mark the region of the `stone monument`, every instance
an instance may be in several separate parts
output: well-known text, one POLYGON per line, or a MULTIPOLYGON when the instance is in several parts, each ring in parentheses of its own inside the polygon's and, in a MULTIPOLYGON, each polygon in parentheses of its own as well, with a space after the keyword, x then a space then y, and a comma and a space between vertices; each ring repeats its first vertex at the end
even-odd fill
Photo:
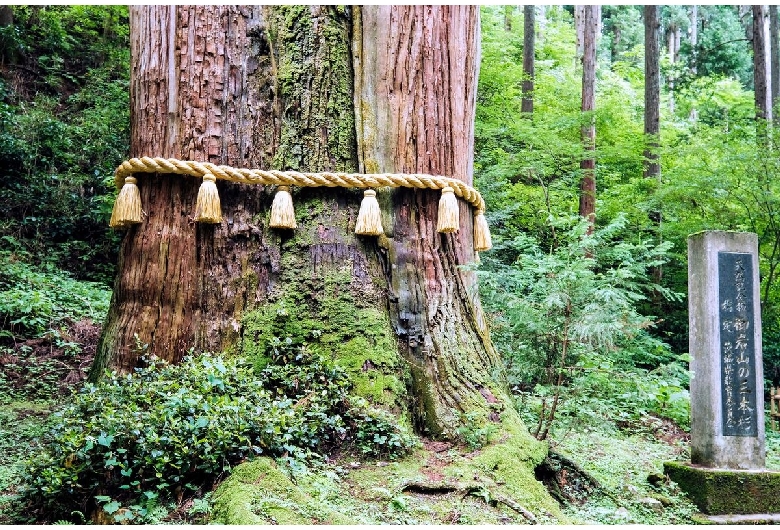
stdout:
POLYGON ((760 292, 757 235, 752 233, 709 231, 691 235, 688 240, 689 336, 691 379, 691 463, 668 462, 664 470, 691 498, 705 514, 763 514, 780 512, 780 474, 765 471, 765 445, 760 292))
POLYGON ((765 448, 760 300, 757 254, 757 235, 750 233, 720 232, 709 231, 693 235, 688 240, 689 351, 691 356, 691 463, 713 468, 742 469, 763 469, 765 465, 765 448))

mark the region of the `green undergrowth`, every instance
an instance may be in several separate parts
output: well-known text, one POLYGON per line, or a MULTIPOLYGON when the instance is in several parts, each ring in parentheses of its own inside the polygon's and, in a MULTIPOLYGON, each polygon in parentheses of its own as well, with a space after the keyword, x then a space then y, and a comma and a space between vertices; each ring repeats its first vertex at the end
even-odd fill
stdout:
POLYGON ((610 428, 578 430, 569 431, 553 446, 554 450, 568 457, 599 482, 600 488, 579 500, 583 504, 569 503, 564 512, 573 519, 586 524, 695 524, 693 517, 699 512, 683 492, 664 475, 663 462, 687 458, 689 442, 683 437, 675 440, 666 429, 673 428, 669 423, 647 416, 644 423, 637 423, 625 431, 610 428), (667 441, 658 438, 667 436, 667 441))
POLYGON ((9 401, 2 399, 0 403, 0 525, 18 522, 23 515, 15 502, 18 498, 18 487, 21 480, 22 467, 21 462, 30 457, 40 448, 39 440, 47 428, 47 419, 50 412, 49 404, 39 402, 9 401))
POLYGON ((102 284, 76 280, 67 272, 53 268, 31 266, 21 258, 26 255, 0 251, 0 338, 17 336, 36 337, 67 322, 75 322, 82 319, 90 319, 96 322, 101 322, 107 313, 112 292, 102 284))
POLYGON ((403 455, 416 441, 385 412, 371 407, 365 399, 351 395, 347 373, 334 363, 288 341, 275 341, 271 346, 271 362, 257 373, 240 358, 226 359, 208 354, 188 357, 179 365, 169 365, 147 358, 145 367, 125 376, 112 373, 97 385, 89 384, 54 416, 46 448, 25 463, 23 494, 29 509, 48 520, 56 517, 77 522, 86 517, 99 522, 150 522, 150 517, 177 497, 200 497, 218 479, 240 463, 263 454, 295 461, 316 460, 336 447, 355 455, 391 458, 403 455))

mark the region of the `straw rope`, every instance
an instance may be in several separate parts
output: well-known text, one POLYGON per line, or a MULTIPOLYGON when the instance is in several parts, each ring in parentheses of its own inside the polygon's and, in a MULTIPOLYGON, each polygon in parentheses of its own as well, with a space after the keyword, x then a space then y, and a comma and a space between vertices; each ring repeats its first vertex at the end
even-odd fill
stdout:
POLYGON ((326 172, 318 173, 304 173, 300 172, 234 168, 230 166, 212 164, 205 162, 186 161, 153 157, 142 157, 125 160, 115 171, 115 183, 120 190, 126 178, 135 173, 171 173, 201 177, 207 174, 213 174, 217 179, 247 184, 268 184, 304 187, 339 187, 356 188, 401 187, 441 190, 446 187, 452 188, 455 195, 470 203, 479 211, 485 212, 485 203, 481 195, 477 190, 454 178, 424 174, 394 174, 390 173, 372 174, 337 173, 326 172))

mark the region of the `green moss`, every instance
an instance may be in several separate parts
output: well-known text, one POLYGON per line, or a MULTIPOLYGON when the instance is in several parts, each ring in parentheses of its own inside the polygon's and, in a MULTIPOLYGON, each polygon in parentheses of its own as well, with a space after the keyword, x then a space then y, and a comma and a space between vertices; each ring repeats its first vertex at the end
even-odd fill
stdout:
POLYGON ((362 299, 353 291, 351 274, 347 271, 329 271, 320 278, 300 279, 287 283, 278 300, 245 314, 242 320, 243 335, 239 352, 251 360, 256 369, 262 369, 268 362, 270 349, 274 338, 291 339, 294 344, 307 344, 312 351, 333 359, 349 373, 354 393, 384 408, 397 412, 404 410, 406 397, 405 366, 398 353, 398 348, 387 313, 370 305, 370 300, 362 299))
POLYGON ((780 498, 777 494, 780 489, 780 473, 767 471, 718 470, 698 467, 679 462, 665 462, 663 471, 685 492, 702 512, 709 514, 741 514, 780 513, 780 498))
POLYGON ((548 513, 559 518, 563 517, 559 506, 550 496, 544 485, 535 478, 534 470, 544 459, 548 452, 547 444, 536 440, 529 433, 514 410, 504 412, 501 417, 500 430, 491 436, 492 443, 478 451, 473 458, 451 468, 449 472, 451 476, 459 478, 477 477, 500 493, 518 502, 533 513, 548 513))
POLYGON ((348 517, 332 511, 318 503, 296 486, 284 472, 270 458, 260 458, 236 467, 229 478, 221 484, 214 494, 213 511, 215 521, 224 524, 241 524, 245 525, 266 524, 295 525, 306 524, 352 524, 356 522, 348 517))
POLYGON ((278 60, 277 79, 281 98, 285 101, 281 125, 280 143, 274 156, 273 166, 281 169, 354 171, 356 167, 356 142, 354 121, 352 59, 350 45, 350 21, 343 11, 333 8, 323 8, 317 18, 317 27, 315 32, 309 6, 277 6, 271 19, 272 33, 275 37, 278 60), (312 91, 312 87, 322 87, 322 90, 312 91))

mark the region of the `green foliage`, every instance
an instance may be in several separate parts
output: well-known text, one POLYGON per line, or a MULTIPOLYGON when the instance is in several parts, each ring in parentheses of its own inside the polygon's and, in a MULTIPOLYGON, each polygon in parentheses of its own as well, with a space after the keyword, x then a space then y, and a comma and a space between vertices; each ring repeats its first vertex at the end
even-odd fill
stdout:
POLYGON ((751 46, 746 34, 746 29, 739 17, 738 6, 732 5, 701 5, 699 9, 699 16, 704 22, 701 26, 696 47, 692 47, 688 41, 681 43, 680 55, 690 66, 695 67, 698 75, 709 76, 727 76, 738 79, 743 86, 752 88, 752 59, 751 46))
POLYGON ((605 55, 612 64, 627 60, 637 64, 637 55, 629 53, 637 47, 643 47, 644 39, 644 29, 642 19, 642 10, 640 6, 634 5, 603 5, 602 10, 603 35, 599 42, 600 48, 609 51, 608 55, 603 53, 598 54, 601 56, 605 55))
POLYGON ((7 252, 0 252, 0 335, 20 334, 26 336, 39 336, 50 330, 56 330, 62 324, 87 318, 101 323, 107 312, 110 299, 110 291, 100 284, 73 280, 68 273, 54 269, 45 271, 18 260, 14 255, 7 252))
POLYGON ((174 491, 196 491, 239 463, 260 453, 300 460, 316 456, 315 452, 352 439, 363 454, 392 456, 404 453, 413 445, 412 439, 392 423, 392 419, 370 408, 365 401, 350 397, 348 379, 341 368, 302 347, 294 347, 289 340, 274 344, 271 363, 257 375, 243 361, 204 354, 186 358, 178 367, 147 359, 147 366, 127 375, 111 374, 97 385, 88 385, 54 416, 54 427, 46 450, 28 462, 25 474, 27 499, 53 517, 67 518, 73 509, 89 514, 97 502, 107 514, 124 519, 145 522, 172 498, 174 491))
POLYGON ((115 193, 112 176, 114 168, 127 156, 129 143, 129 30, 126 6, 14 6, 14 29, 5 28, 0 43, 0 52, 13 64, 20 64, 32 78, 0 80, 0 207, 6 214, 0 225, 0 250, 25 249, 37 262, 54 264, 72 272, 78 277, 110 283, 114 274, 119 236, 108 230, 107 221, 115 193))
POLYGON ((656 434, 663 434, 665 426, 657 419, 647 418, 644 423, 634 425, 630 434, 601 429, 570 431, 554 449, 559 452, 572 458, 600 484, 600 488, 588 496, 587 501, 581 505, 573 503, 564 508, 567 514, 583 524, 617 524, 666 525, 693 524, 692 518, 698 511, 683 492, 674 484, 665 479, 663 473, 663 462, 678 459, 687 443, 681 440, 670 443, 657 439, 656 434), (649 479, 652 475, 657 478, 651 483, 649 479))
POLYGON ((457 433, 470 449, 475 450, 479 449, 488 444, 492 436, 498 430, 495 424, 484 422, 483 415, 475 411, 463 415, 462 422, 462 426, 457 429, 457 433))
POLYGON ((531 389, 540 399, 532 406, 537 436, 545 437, 556 415, 576 417, 592 412, 601 417, 639 416, 644 412, 653 411, 687 423, 687 394, 681 368, 667 346, 646 332, 653 324, 652 318, 639 314, 638 305, 652 295, 673 299, 675 295, 649 280, 649 271, 665 263, 670 244, 656 244, 629 236, 626 216, 619 216, 608 225, 587 235, 587 222, 576 217, 550 220, 553 245, 544 247, 532 237, 521 234, 509 241, 496 239, 495 250, 502 261, 492 257, 483 258, 483 270, 479 271, 484 305, 494 314, 493 337, 507 363, 510 381, 516 390, 531 389))

